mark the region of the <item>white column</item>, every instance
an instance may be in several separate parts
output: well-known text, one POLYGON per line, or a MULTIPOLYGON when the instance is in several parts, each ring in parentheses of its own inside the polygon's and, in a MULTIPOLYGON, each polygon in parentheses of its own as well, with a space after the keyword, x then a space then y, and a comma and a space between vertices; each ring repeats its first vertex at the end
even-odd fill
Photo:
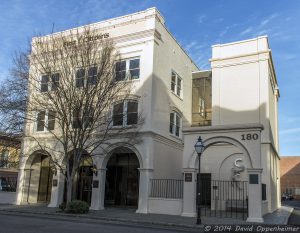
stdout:
POLYGON ((58 207, 63 201, 64 189, 65 181, 65 177, 61 171, 57 171, 57 175, 53 175, 52 183, 51 198, 50 202, 48 206, 49 207, 58 207))
POLYGON ((136 213, 148 213, 148 199, 150 191, 150 180, 152 177, 153 169, 149 169, 139 168, 140 175, 139 184, 139 193, 138 208, 136 211, 136 213))
POLYGON ((264 222, 262 215, 262 193, 261 174, 263 169, 259 168, 249 168, 247 169, 248 173, 248 215, 247 222, 257 222, 261 223, 264 222))
POLYGON ((26 171, 25 173, 24 169, 19 169, 18 176, 17 185, 16 196, 16 200, 15 204, 20 206, 23 201, 24 195, 24 191, 26 190, 24 190, 26 179, 25 181, 26 177, 26 171))
POLYGON ((187 169, 183 169, 184 175, 183 197, 183 199, 182 216, 191 217, 195 217, 196 215, 196 183, 197 175, 196 177, 197 172, 196 169, 192 168, 185 168, 187 169))
POLYGON ((106 176, 106 169, 98 169, 97 171, 97 175, 94 174, 93 177, 93 184, 92 191, 91 204, 90 209, 95 210, 100 210, 104 209, 105 188, 106 176))

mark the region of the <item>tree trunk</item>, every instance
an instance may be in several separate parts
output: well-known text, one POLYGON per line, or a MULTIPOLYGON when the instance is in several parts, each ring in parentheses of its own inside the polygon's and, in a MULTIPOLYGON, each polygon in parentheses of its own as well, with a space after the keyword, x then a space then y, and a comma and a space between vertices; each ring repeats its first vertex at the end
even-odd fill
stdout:
POLYGON ((72 193, 73 179, 69 178, 67 181, 67 194, 66 203, 68 203, 72 201, 72 193))

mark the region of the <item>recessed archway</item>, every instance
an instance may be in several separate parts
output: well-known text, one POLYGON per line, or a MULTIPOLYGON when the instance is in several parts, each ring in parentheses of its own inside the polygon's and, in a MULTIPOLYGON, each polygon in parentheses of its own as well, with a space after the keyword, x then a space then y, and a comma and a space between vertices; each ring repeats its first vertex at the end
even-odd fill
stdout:
POLYGON ((25 167, 26 172, 27 170, 26 180, 27 178, 25 190, 22 191, 26 193, 26 202, 31 203, 49 203, 51 198, 51 194, 52 184, 53 173, 55 166, 52 161, 49 153, 43 150, 39 150, 32 153, 27 160, 25 167))
POLYGON ((140 163, 137 155, 132 150, 127 147, 117 147, 111 151, 105 163, 106 169, 105 194, 105 199, 104 204, 107 206, 119 206, 136 207, 138 206, 139 180, 139 173, 140 163))

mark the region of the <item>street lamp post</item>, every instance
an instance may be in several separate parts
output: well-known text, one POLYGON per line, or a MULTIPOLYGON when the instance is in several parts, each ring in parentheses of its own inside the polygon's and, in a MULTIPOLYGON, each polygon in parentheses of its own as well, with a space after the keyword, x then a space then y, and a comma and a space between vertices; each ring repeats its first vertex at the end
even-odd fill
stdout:
POLYGON ((197 215, 197 224, 201 224, 201 205, 200 207, 201 201, 201 188, 200 171, 200 161, 201 155, 203 152, 205 148, 205 147, 202 141, 201 136, 200 135, 199 137, 194 147, 195 147, 195 151, 197 152, 198 158, 198 165, 197 182, 197 193, 196 197, 197 215))

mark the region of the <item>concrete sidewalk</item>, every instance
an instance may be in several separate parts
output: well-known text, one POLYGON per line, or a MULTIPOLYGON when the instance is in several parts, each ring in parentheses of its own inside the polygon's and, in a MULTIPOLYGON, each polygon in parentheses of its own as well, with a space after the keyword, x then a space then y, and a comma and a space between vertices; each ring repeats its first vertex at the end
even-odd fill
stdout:
MULTIPOLYGON (((58 208, 50 208, 43 205, 26 205, 22 206, 8 205, 0 205, 0 213, 5 213, 6 212, 12 214, 31 214, 46 215, 54 217, 78 217, 82 219, 99 220, 129 224, 154 225, 178 227, 191 228, 200 228, 204 225, 208 225, 225 224, 232 225, 253 224, 241 219, 231 218, 201 217, 203 225, 196 225, 196 218, 184 217, 180 216, 156 214, 137 214, 134 209, 112 208, 108 208, 104 210, 94 211, 91 210, 88 214, 78 215, 64 213, 60 212, 58 208)), ((264 218, 265 222, 262 224, 287 224, 288 219, 293 209, 289 207, 283 207, 271 214, 266 215, 264 218)))

